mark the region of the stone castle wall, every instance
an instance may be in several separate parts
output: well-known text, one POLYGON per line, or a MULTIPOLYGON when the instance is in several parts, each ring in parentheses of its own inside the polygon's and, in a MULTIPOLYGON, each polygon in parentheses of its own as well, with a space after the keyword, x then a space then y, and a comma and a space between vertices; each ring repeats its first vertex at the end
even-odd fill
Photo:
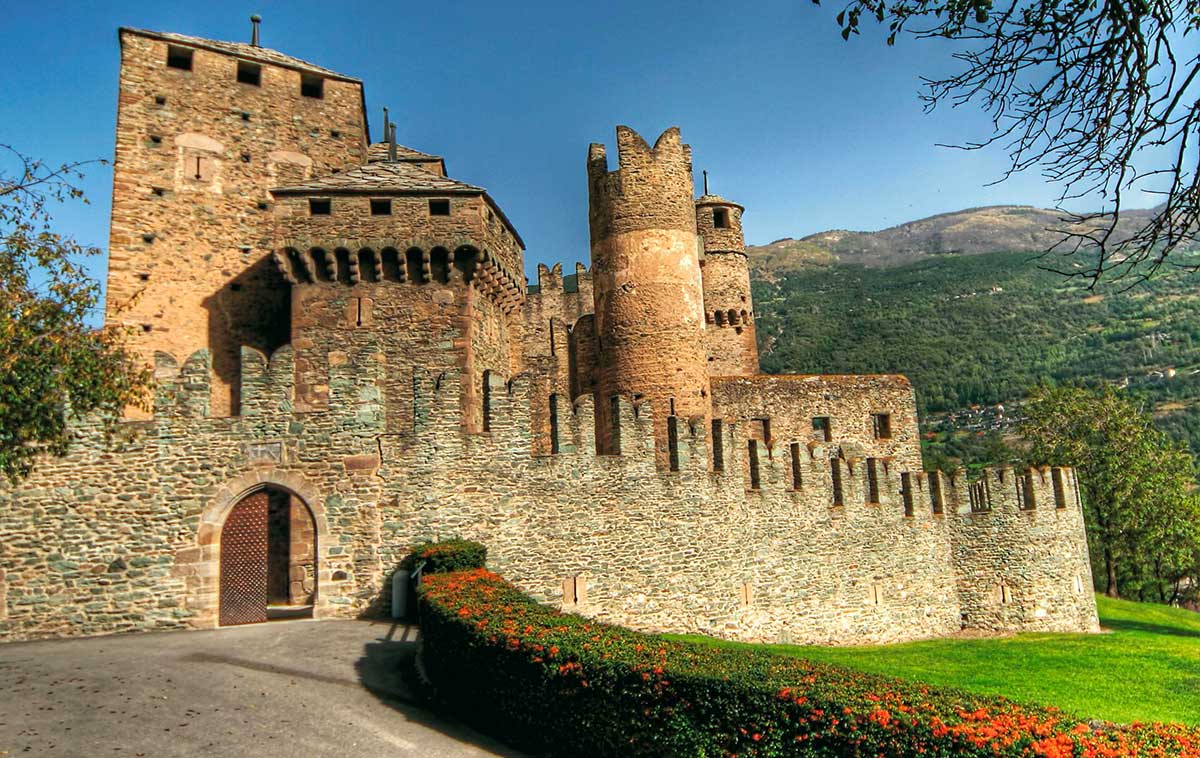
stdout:
POLYGON ((463 432, 460 370, 411 372, 413 426, 410 434, 389 433, 381 389, 392 372, 375 345, 349 343, 330 367, 327 410, 295 411, 293 349, 284 346, 270 358, 245 349, 241 417, 209 417, 211 378, 208 354, 198 353, 181 366, 161 356, 155 420, 126 423, 133 439, 106 443, 96 428, 85 426, 67 458, 45 460, 20 487, 0 490, 1 639, 216 625, 221 520, 241 496, 267 483, 296 495, 313 513, 316 544, 316 616, 353 616, 379 606, 389 573, 414 541, 457 535, 488 543, 492 565, 537 597, 598 618, 642 629, 699 632, 740 639, 849 643, 909 639, 950 633, 965 623, 991 630, 1096 628, 1087 561, 1077 497, 1069 470, 1056 494, 1053 472, 1035 472, 1035 509, 1019 510, 1015 487, 992 487, 988 512, 964 513, 966 483, 942 478, 940 514, 935 512, 924 475, 877 462, 875 502, 869 502, 869 459, 846 459, 833 445, 811 445, 796 488, 788 455, 762 456, 757 488, 744 475, 745 437, 735 423, 721 433, 721 466, 716 471, 708 428, 683 424, 678 437, 677 472, 656 466, 652 408, 618 401, 622 455, 597 455, 591 397, 559 408, 560 452, 536 456, 531 409, 540 404, 531 376, 491 377, 489 431, 463 432), (831 495, 831 465, 838 465, 844 487, 840 506, 831 495), (1003 583, 1012 591, 1003 597, 977 589, 1003 583))

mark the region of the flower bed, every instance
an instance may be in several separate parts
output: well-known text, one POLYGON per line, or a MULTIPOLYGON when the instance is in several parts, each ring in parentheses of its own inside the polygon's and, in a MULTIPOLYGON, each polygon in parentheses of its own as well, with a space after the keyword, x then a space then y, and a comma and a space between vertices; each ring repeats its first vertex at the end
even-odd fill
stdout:
POLYGON ((496 575, 482 568, 427 577, 421 589, 422 664, 438 695, 474 725, 524 748, 566 756, 1043 756, 1047 757, 1200 756, 1200 730, 1172 725, 1088 725, 1056 711, 871 675, 747 649, 723 649, 670 641, 555 611, 539 604, 496 575))

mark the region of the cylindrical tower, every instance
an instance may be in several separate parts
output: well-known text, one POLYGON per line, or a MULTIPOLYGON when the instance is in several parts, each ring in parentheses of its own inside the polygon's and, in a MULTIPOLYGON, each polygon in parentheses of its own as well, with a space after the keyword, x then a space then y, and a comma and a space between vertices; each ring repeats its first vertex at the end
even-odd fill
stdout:
POLYGON ((719 196, 706 194, 695 201, 696 226, 703 242, 704 257, 701 263, 706 328, 705 337, 709 376, 754 375, 759 369, 748 262, 742 229, 741 219, 744 208, 719 196))
POLYGON ((617 126, 618 169, 609 172, 604 145, 592 144, 588 156, 591 246, 598 362, 597 377, 597 442, 600 450, 617 453, 619 441, 613 433, 612 398, 619 395, 650 400, 656 419, 656 444, 660 464, 670 459, 667 416, 708 419, 712 412, 705 357, 703 300, 694 207, 690 147, 682 143, 678 128, 669 128, 651 148, 633 129, 617 126))

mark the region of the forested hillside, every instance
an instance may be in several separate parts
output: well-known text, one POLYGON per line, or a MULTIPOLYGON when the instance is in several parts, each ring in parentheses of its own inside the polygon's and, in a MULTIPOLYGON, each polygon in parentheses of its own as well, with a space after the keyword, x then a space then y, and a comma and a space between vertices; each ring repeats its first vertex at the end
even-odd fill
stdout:
MULTIPOLYGON (((913 379, 928 434, 939 444, 963 447, 963 430, 987 447, 987 432, 1003 431, 1017 401, 1037 382, 1116 383, 1125 385, 1155 411, 1161 426, 1200 450, 1200 274, 1178 268, 1122 292, 1131 282, 1117 282, 1090 293, 1082 282, 1040 269, 1030 252, 930 256, 915 263, 884 268, 836 264, 785 272, 756 270, 754 291, 763 368, 773 372, 901 372, 913 379)), ((988 449, 961 456, 973 460, 989 457, 988 449)))

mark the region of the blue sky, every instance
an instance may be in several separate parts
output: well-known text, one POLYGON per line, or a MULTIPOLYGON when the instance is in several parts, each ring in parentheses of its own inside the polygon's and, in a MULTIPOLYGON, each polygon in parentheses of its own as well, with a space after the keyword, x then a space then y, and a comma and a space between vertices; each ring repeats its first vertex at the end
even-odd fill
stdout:
MULTIPOLYGON (((1001 203, 1052 204, 1057 192, 1033 173, 987 188, 1006 166, 1002 150, 967 152, 935 146, 985 136, 990 123, 977 110, 941 108, 927 116, 918 100, 920 77, 953 70, 947 43, 903 40, 890 49, 876 32, 843 43, 834 20, 839 0, 818 9, 807 0, 753 2, 488 2, 269 2, 65 2, 11 3, 0 22, 1 142, 54 162, 112 156, 119 57, 116 28, 127 25, 221 39, 248 40, 250 13, 264 15, 262 44, 365 80, 373 136, 380 136, 380 106, 390 106, 401 143, 446 156, 450 175, 488 188, 520 230, 528 246, 527 264, 587 261, 588 241, 585 156, 588 142, 612 143, 615 124, 630 124, 652 142, 667 126, 679 125, 693 147, 696 178, 707 168, 712 190, 746 205, 745 232, 752 245, 833 228, 873 230, 948 210, 1001 203)), ((93 166, 84 182, 92 205, 64 207, 58 213, 60 227, 87 243, 106 247, 111 169, 93 166)))

